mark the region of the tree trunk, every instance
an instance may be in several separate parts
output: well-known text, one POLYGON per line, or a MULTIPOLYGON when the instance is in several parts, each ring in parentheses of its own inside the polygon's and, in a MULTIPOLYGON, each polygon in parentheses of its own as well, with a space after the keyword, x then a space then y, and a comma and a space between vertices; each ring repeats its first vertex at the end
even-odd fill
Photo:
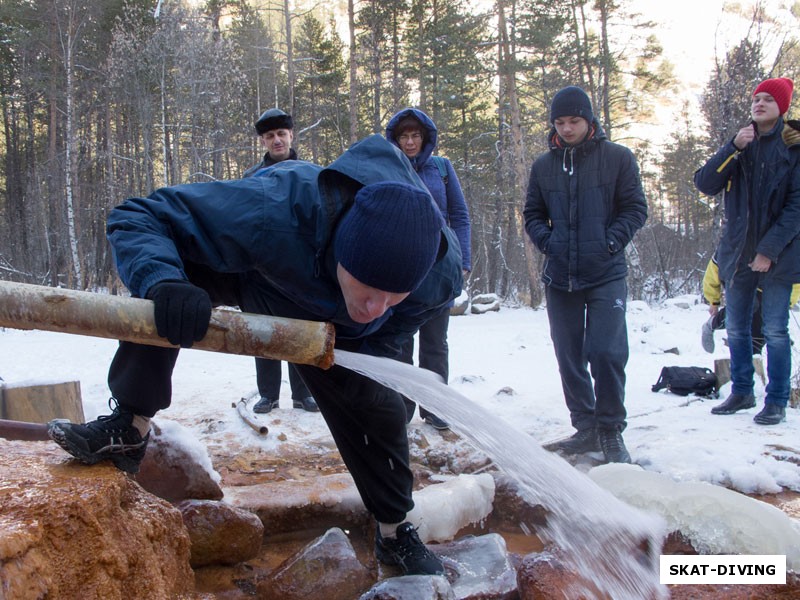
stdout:
POLYGON ((350 125, 349 130, 350 144, 356 143, 358 133, 357 124, 358 114, 357 110, 358 102, 358 92, 357 69, 355 16, 354 0, 348 0, 348 17, 349 39, 349 68, 350 73, 349 90, 349 111, 350 125))

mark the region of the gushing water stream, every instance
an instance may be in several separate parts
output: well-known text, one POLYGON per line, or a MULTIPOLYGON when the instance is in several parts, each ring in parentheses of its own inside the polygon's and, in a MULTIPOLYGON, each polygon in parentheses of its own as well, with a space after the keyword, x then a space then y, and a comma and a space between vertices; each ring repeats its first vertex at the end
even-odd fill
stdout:
POLYGON ((664 535, 664 523, 660 518, 631 507, 597 485, 558 456, 544 450, 528 435, 441 382, 434 373, 393 360, 336 350, 334 363, 364 375, 408 397, 448 421, 453 429, 492 459, 495 464, 518 482, 520 493, 528 503, 544 506, 548 512, 546 529, 536 533, 562 550, 564 564, 592 583, 587 588, 563 590, 567 598, 596 597, 598 591, 606 597, 616 600, 653 600, 667 597, 667 591, 658 581, 658 558, 664 535))

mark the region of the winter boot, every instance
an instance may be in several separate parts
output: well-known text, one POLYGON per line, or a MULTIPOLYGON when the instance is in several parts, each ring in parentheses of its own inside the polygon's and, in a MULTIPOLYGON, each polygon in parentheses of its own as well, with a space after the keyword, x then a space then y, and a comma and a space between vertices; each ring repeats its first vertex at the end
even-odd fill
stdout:
POLYGON ((424 415, 423 420, 435 429, 441 431, 445 431, 449 429, 449 424, 445 420, 438 416, 429 412, 424 415))
POLYGON ((253 406, 252 411, 258 414, 266 414, 279 407, 279 399, 270 399, 264 396, 261 396, 260 400, 253 406))
POLYGON ((597 435, 597 431, 593 426, 591 428, 580 430, 567 439, 545 445, 544 448, 549 451, 554 451, 561 452, 565 454, 579 454, 600 451, 600 446, 597 435))
POLYGON ((764 407, 753 419, 755 423, 762 425, 775 425, 785 420, 785 407, 772 403, 765 403, 764 407))
POLYGON ((319 412, 319 409, 314 398, 311 396, 310 396, 297 400, 293 399, 293 408, 298 409, 302 409, 309 412, 319 412))
POLYGON ((607 463, 632 463, 631 457, 625 446, 621 432, 617 429, 608 429, 598 428, 598 435, 599 443, 607 463))
POLYGON ((722 415, 728 415, 736 413, 737 411, 756 407, 755 398, 753 394, 742 395, 740 394, 731 393, 725 401, 711 409, 711 414, 722 415))

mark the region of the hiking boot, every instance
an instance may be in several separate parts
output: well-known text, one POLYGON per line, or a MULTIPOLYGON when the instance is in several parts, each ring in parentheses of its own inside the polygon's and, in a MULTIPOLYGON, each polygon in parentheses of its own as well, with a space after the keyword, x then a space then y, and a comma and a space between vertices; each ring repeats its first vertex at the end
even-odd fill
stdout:
POLYGON ((714 332, 712 325, 712 319, 710 319, 703 324, 701 332, 701 344, 704 350, 708 353, 713 353, 715 349, 714 332))
POLYGON ((560 441, 545 445, 544 448, 549 451, 555 451, 567 454, 579 454, 600 451, 600 446, 597 435, 597 430, 594 427, 586 429, 580 430, 568 438, 560 441))
POLYGON ((408 521, 398 526, 396 530, 396 537, 385 538, 381 535, 379 525, 376 534, 376 556, 379 561, 387 565, 399 566, 405 575, 440 575, 444 573, 444 567, 442 561, 423 544, 418 535, 415 527, 408 521))
POLYGON ((76 424, 60 419, 48 422, 48 433, 52 440, 74 457, 86 464, 92 465, 110 459, 116 468, 129 473, 137 473, 141 462, 145 455, 150 433, 142 437, 139 431, 132 423, 135 414, 115 403, 112 414, 98 417, 97 420, 82 424, 76 424))
POLYGON ((631 457, 625 446, 621 432, 617 429, 598 429, 598 438, 606 463, 632 463, 631 457))
POLYGON ((261 396, 260 400, 253 406, 252 411, 259 414, 266 414, 279 407, 279 399, 268 399, 267 397, 261 396))
POLYGON ((444 420, 438 416, 432 413, 427 413, 423 418, 424 422, 430 425, 435 429, 440 431, 444 431, 449 429, 449 424, 444 420))
POLYGON ((753 419, 755 423, 762 425, 775 425, 785 420, 785 407, 772 403, 766 403, 764 407, 753 419))
POLYGON ((309 412, 319 412, 319 409, 314 398, 311 396, 309 396, 299 400, 293 400, 293 408, 298 409, 302 409, 309 412))
POLYGON ((753 394, 742 395, 740 394, 731 393, 725 401, 711 409, 711 414, 722 415, 728 415, 733 414, 740 410, 752 408, 756 406, 755 398, 753 394))

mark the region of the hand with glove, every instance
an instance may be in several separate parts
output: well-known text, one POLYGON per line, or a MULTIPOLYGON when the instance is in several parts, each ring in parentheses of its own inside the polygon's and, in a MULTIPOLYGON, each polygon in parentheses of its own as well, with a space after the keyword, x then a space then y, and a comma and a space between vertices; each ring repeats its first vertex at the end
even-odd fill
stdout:
POLYGON ((157 331, 159 336, 164 337, 172 344, 186 348, 190 348, 194 342, 202 339, 207 332, 210 320, 212 307, 209 294, 204 290, 185 280, 165 280, 154 285, 147 293, 147 298, 154 302, 154 314, 157 331))

